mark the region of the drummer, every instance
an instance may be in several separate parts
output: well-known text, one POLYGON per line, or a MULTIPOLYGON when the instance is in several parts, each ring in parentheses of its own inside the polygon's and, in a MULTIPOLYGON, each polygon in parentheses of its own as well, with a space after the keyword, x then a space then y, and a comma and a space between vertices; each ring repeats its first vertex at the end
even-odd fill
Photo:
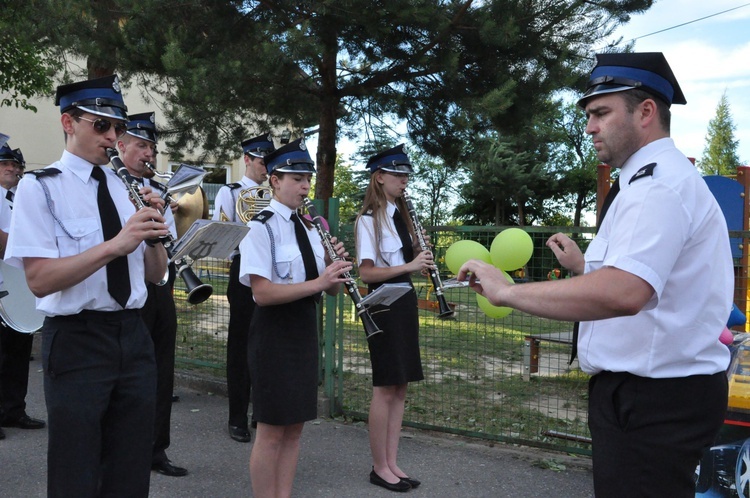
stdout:
MULTIPOLYGON (((29 364, 33 342, 33 334, 23 333, 8 326, 0 321, 0 426, 24 429, 40 429, 46 426, 44 421, 31 417, 25 412, 26 404, 25 400, 28 388, 29 364)), ((0 258, 4 255, 16 188, 25 168, 25 161, 20 149, 12 150, 7 143, 0 150, 0 239, 0 258)), ((0 439, 5 439, 5 434, 0 427, 0 439)))

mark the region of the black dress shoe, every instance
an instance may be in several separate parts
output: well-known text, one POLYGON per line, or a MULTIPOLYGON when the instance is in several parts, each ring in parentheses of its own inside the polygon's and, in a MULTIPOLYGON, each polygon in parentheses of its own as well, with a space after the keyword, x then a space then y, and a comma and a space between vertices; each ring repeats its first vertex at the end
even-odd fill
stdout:
POLYGON ((408 483, 411 487, 412 488, 417 488, 421 483, 422 482, 418 480, 413 478, 407 477, 400 477, 401 481, 408 483))
POLYGON ((369 478, 371 483, 382 487, 391 491, 400 492, 405 492, 411 490, 411 485, 407 482, 402 479, 395 483, 390 483, 385 480, 378 475, 373 469, 370 474, 369 478))
POLYGON ((185 468, 178 467, 174 465, 168 460, 162 460, 164 461, 152 462, 152 470, 156 471, 164 475, 174 477, 179 477, 184 476, 188 474, 188 470, 185 468))
POLYGON ((44 421, 30 417, 25 414, 20 417, 14 419, 10 419, 6 417, 3 421, 1 425, 4 427, 11 427, 23 429, 42 429, 47 425, 44 421))
POLYGON ((1 428, 0 431, 0 440, 2 440, 6 438, 6 436, 3 430, 1 428))
POLYGON ((247 427, 242 427, 230 425, 228 427, 230 437, 234 440, 240 442, 250 442, 252 437, 247 427))

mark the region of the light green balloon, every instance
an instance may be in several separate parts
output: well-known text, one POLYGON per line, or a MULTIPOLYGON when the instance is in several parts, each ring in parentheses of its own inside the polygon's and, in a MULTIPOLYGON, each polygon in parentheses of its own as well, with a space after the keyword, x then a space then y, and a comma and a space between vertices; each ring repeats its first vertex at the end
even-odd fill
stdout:
POLYGON ((463 240, 453 243, 447 250, 445 256, 445 262, 447 267, 453 274, 457 274, 462 265, 467 261, 471 259, 478 259, 486 262, 492 265, 490 251, 479 243, 471 240, 463 240))
MULTIPOLYGON (((486 298, 479 294, 476 294, 477 302, 478 306, 488 317, 496 319, 503 318, 510 314, 513 310, 513 308, 500 306, 493 306, 486 298)), ((503 275, 509 283, 514 284, 516 283, 509 274, 503 271, 503 275)))
POLYGON ((520 228, 509 228, 499 233, 494 239, 490 248, 491 261, 494 266, 505 271, 511 271, 522 267, 527 264, 531 257, 533 252, 533 243, 529 234, 520 228))

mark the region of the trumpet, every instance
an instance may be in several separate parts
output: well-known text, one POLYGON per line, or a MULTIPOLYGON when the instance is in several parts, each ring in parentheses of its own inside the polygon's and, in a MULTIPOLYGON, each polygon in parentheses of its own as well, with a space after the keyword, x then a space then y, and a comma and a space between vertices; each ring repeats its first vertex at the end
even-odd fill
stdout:
MULTIPOLYGON (((208 299, 213 294, 213 287, 209 284, 202 283, 192 270, 188 261, 183 257, 175 262, 177 276, 182 278, 187 288, 188 300, 189 304, 199 304, 208 299)), ((136 179, 128 172, 124 164, 118 156, 117 150, 109 147, 106 152, 116 173, 122 180, 128 190, 130 198, 138 210, 148 206, 139 193, 140 185, 136 179)), ((163 237, 145 242, 151 245, 158 243, 163 243, 170 259, 172 259, 175 239, 169 234, 163 237)), ((168 279, 169 271, 157 285, 165 285, 168 279)))
MULTIPOLYGON (((368 310, 362 303, 362 299, 357 286, 349 271, 340 275, 347 280, 344 285, 355 306, 358 315, 362 321, 365 330, 366 338, 369 340, 373 335, 384 332, 377 325, 370 314, 368 310)), ((328 255, 331 261, 337 261, 341 259, 336 252, 331 241, 331 234, 324 228, 319 214, 309 198, 305 198, 303 202, 305 207, 310 215, 328 255)))
MULTIPOLYGON (((438 302, 439 308, 438 316, 441 318, 447 318, 454 315, 454 311, 449 307, 445 298, 443 290, 443 286, 437 268, 433 267, 429 273, 435 291, 435 295, 438 302)), ((425 239, 422 226, 419 220, 412 202, 404 190, 403 197, 406 204, 409 215, 422 251, 429 251, 430 249, 425 239)))

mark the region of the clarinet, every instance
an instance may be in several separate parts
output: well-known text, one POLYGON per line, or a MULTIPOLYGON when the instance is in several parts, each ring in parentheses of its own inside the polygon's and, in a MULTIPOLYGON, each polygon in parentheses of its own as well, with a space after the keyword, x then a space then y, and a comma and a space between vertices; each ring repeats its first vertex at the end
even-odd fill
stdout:
MULTIPOLYGON (((431 268, 429 274, 435 291, 435 295, 439 305, 439 311, 438 316, 441 318, 447 318, 454 315, 454 311, 449 307, 446 301, 443 290, 443 285, 438 272, 436 268, 431 268)), ((408 212, 412 222, 420 247, 422 251, 429 251, 430 249, 424 237, 422 225, 419 220, 412 202, 404 190, 403 198, 407 206, 408 212)))
MULTIPOLYGON (((361 319, 364 326, 366 337, 369 340, 373 335, 384 332, 377 325, 366 308, 362 303, 362 299, 357 286, 349 271, 340 275, 347 280, 344 284, 348 293, 355 305, 358 314, 361 319)), ((331 234, 324 228, 319 214, 309 198, 305 198, 303 202, 306 209, 312 218, 312 222, 316 228, 323 244, 331 261, 337 261, 341 259, 336 252, 331 241, 331 234)))
MULTIPOLYGON (((187 286, 188 301, 191 305, 201 303, 212 295, 213 287, 209 284, 203 284, 190 267, 188 262, 184 258, 174 261, 177 275, 181 277, 187 286)), ((130 198, 137 210, 150 206, 140 195, 140 184, 129 172, 120 158, 116 149, 108 148, 106 152, 115 171, 127 188, 130 198)), ((158 243, 163 243, 171 261, 173 255, 174 237, 169 234, 155 239, 145 241, 152 246, 158 243)), ((163 279, 156 284, 163 287, 168 281, 169 269, 163 279)))

